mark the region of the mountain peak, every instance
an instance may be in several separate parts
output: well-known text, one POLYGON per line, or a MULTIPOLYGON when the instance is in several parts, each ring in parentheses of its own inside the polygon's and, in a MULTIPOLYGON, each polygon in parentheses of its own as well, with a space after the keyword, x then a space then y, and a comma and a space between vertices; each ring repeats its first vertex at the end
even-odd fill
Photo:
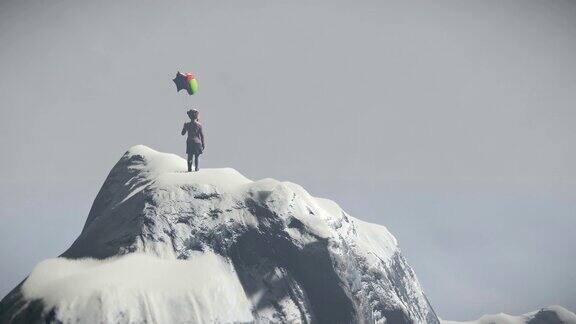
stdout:
POLYGON ((187 172, 186 160, 175 154, 159 152, 144 145, 134 145, 122 157, 115 167, 121 169, 128 168, 133 169, 138 171, 140 176, 146 176, 151 179, 164 181, 165 185, 176 185, 190 183, 197 183, 209 185, 225 190, 231 190, 238 186, 252 182, 233 168, 212 168, 202 169, 197 172, 187 172))
POLYGON ((0 309, 0 319, 72 322, 77 321, 121 322, 127 317, 136 322, 190 322, 191 317, 200 322, 286 322, 325 323, 376 322, 409 323, 439 323, 438 319, 428 302, 412 270, 403 257, 394 238, 384 226, 366 223, 347 214, 334 202, 312 196, 299 185, 272 179, 251 181, 232 168, 203 169, 198 172, 186 172, 186 161, 174 154, 160 153, 141 144, 129 149, 113 167, 96 198, 81 234, 61 257, 40 263, 25 282, 3 300, 0 309))

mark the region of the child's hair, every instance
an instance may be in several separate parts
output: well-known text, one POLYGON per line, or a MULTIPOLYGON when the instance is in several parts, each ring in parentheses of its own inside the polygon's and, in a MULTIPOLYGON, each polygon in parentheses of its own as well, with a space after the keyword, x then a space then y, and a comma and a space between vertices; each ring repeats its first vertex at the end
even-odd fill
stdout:
POLYGON ((197 120, 199 115, 199 111, 195 109, 191 108, 193 109, 191 109, 187 112, 188 116, 192 119, 197 120))

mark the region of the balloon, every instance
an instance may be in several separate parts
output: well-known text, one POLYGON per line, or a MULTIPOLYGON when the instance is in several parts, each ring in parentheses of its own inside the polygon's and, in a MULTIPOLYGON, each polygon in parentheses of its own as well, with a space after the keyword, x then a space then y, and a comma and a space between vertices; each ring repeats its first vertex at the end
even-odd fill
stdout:
POLYGON ((191 95, 195 94, 198 90, 198 83, 193 74, 189 72, 184 74, 178 71, 175 78, 174 77, 173 81, 176 85, 177 89, 178 92, 183 89, 187 91, 189 95, 191 95))

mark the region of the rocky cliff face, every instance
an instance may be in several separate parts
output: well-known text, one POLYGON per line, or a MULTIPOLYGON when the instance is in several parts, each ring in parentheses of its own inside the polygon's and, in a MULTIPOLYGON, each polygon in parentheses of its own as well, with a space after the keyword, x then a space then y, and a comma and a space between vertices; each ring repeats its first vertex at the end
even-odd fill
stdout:
POLYGON ((233 169, 208 169, 186 174, 186 162, 176 155, 160 153, 143 146, 135 146, 128 151, 113 168, 96 198, 81 234, 62 257, 41 262, 26 280, 3 299, 0 305, 0 322, 108 322, 129 323, 152 322, 175 323, 208 322, 367 323, 440 323, 411 269, 401 254, 394 237, 382 226, 367 223, 350 216, 332 201, 313 197, 297 184, 267 179, 251 182, 233 169))

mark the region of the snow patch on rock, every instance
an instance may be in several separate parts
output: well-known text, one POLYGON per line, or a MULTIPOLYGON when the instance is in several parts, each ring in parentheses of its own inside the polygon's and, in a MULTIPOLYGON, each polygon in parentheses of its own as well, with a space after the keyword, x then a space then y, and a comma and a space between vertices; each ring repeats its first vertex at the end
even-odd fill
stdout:
POLYGON ((192 253, 188 260, 169 260, 143 254, 135 253, 101 260, 87 258, 74 260, 64 258, 48 259, 38 264, 24 283, 22 289, 24 297, 29 300, 40 299, 44 302, 47 308, 55 310, 54 319, 66 323, 75 322, 80 319, 87 323, 181 323, 192 319, 196 322, 245 322, 252 321, 251 304, 246 296, 232 264, 222 257, 212 253, 192 253))
POLYGON ((488 315, 484 315, 479 320, 461 322, 455 321, 442 320, 441 324, 576 324, 576 314, 558 305, 548 306, 537 311, 518 316, 509 315, 504 313, 488 315))

